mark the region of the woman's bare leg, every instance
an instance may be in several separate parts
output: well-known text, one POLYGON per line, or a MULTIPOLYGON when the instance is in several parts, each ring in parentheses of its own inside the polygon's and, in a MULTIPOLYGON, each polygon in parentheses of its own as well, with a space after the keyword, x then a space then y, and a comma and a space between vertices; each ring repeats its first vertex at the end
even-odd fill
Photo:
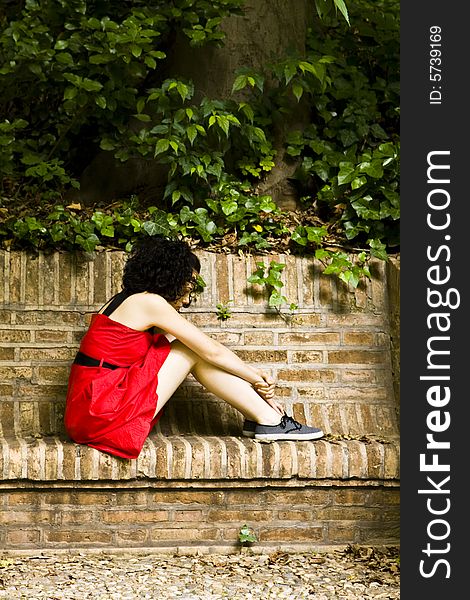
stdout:
POLYGON ((179 341, 174 341, 171 345, 170 353, 160 369, 158 375, 157 393, 158 397, 157 412, 164 406, 187 376, 191 372, 202 385, 209 391, 225 401, 238 410, 247 418, 261 424, 272 425, 279 423, 280 415, 266 402, 258 394, 248 382, 206 362, 179 341))

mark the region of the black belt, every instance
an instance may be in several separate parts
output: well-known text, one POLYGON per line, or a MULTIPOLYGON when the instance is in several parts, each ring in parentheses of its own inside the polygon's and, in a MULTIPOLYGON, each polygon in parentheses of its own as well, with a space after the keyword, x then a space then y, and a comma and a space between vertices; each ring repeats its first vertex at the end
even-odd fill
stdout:
POLYGON ((114 370, 120 368, 129 368, 127 367, 123 367, 106 362, 89 356, 85 354, 80 351, 78 351, 73 363, 83 366, 95 367, 99 366, 110 369, 114 370))

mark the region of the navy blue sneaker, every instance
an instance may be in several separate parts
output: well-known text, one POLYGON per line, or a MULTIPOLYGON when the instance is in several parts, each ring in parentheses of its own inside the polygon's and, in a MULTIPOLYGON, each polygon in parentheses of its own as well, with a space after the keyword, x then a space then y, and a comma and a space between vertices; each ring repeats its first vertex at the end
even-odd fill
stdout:
POLYGON ((278 425, 264 425, 256 424, 254 438, 260 441, 272 441, 293 440, 297 441, 310 440, 317 440, 325 435, 321 429, 304 425, 298 422, 289 416, 284 415, 278 425))
POLYGON ((255 436, 255 431, 257 424, 257 423, 246 418, 243 424, 242 435, 245 437, 254 438, 255 436))

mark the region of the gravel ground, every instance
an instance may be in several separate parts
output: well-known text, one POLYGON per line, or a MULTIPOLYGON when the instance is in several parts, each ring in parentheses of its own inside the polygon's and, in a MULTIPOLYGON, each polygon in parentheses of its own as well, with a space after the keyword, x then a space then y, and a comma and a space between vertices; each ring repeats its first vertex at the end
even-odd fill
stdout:
POLYGON ((79 553, 75 554, 18 556, 0 555, 0 599, 51 600, 131 600, 135 599, 162 600, 216 600, 226 598, 233 600, 269 599, 311 599, 318 600, 381 599, 399 599, 399 554, 397 548, 376 549, 350 546, 340 551, 292 554, 279 551, 269 554, 255 554, 243 551, 237 554, 187 556, 118 554, 114 555, 79 553))

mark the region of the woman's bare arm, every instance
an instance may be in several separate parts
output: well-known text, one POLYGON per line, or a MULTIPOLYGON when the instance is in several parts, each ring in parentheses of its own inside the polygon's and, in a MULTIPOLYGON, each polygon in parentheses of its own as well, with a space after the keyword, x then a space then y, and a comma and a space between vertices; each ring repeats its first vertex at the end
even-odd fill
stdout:
POLYGON ((173 335, 196 354, 208 362, 233 374, 238 376, 252 384, 258 386, 262 391, 269 390, 267 392, 270 396, 274 384, 268 382, 269 376, 245 363, 233 352, 206 334, 182 316, 163 298, 155 294, 145 294, 140 297, 140 302, 145 313, 145 317, 149 324, 157 327, 164 331, 173 335))

